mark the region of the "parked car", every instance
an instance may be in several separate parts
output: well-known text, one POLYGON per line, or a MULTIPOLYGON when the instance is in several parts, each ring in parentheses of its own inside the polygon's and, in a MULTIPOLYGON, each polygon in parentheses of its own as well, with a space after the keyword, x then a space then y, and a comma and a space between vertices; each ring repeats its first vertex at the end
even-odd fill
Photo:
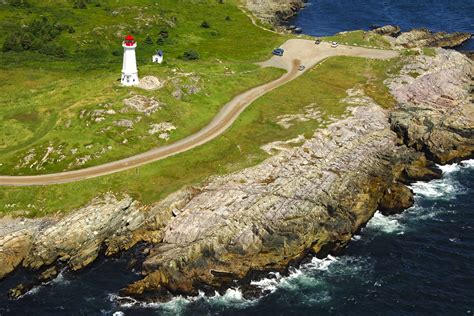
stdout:
POLYGON ((338 47, 338 43, 336 42, 332 42, 331 47, 333 48, 337 48, 338 47))
POLYGON ((322 42, 321 41, 320 39, 316 39, 315 42, 316 45, 318 45, 322 42))
POLYGON ((299 71, 304 71, 306 67, 304 65, 300 65, 298 68, 299 71))
POLYGON ((284 52, 284 49, 280 48, 275 48, 277 49, 274 49, 272 53, 274 54, 272 55, 279 56, 283 56, 284 52))

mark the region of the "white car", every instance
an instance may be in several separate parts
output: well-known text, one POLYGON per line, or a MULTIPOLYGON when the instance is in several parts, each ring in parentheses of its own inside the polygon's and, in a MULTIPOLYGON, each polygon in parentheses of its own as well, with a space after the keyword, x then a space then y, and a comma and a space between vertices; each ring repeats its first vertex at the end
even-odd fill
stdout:
POLYGON ((338 43, 336 42, 332 42, 331 45, 332 48, 337 48, 338 47, 338 43))

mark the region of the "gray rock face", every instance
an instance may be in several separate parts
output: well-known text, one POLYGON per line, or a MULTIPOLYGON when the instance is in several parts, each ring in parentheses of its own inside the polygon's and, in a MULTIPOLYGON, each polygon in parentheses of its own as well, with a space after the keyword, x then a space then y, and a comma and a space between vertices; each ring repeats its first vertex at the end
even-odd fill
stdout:
POLYGON ((181 208, 165 229, 163 241, 153 249, 144 264, 144 270, 149 276, 128 288, 127 293, 136 295, 148 290, 163 287, 172 292, 197 294, 196 283, 218 288, 234 279, 241 279, 253 270, 282 269, 305 254, 308 249, 317 254, 329 250, 336 252, 348 242, 355 231, 373 215, 384 191, 396 179, 398 162, 411 156, 415 157, 414 152, 404 147, 396 147, 398 137, 390 130, 387 115, 379 106, 354 108, 352 117, 333 124, 326 130, 318 132, 301 147, 280 153, 257 166, 223 177, 214 178, 210 183, 200 188, 200 192, 181 208))
POLYGON ((412 57, 413 61, 402 69, 402 75, 388 82, 392 93, 400 104, 400 108, 396 111, 392 112, 390 116, 392 127, 404 140, 406 144, 420 151, 424 151, 429 158, 439 163, 447 163, 456 159, 467 158, 473 156, 474 138, 474 105, 472 101, 472 92, 474 68, 472 60, 457 52, 442 49, 438 49, 435 57, 421 56, 412 57), (416 73, 416 78, 409 74, 416 73))
POLYGON ((280 25, 284 21, 289 19, 294 16, 299 9, 303 8, 306 2, 305 0, 246 0, 246 5, 249 10, 258 18, 262 21, 270 24, 276 26, 280 25))

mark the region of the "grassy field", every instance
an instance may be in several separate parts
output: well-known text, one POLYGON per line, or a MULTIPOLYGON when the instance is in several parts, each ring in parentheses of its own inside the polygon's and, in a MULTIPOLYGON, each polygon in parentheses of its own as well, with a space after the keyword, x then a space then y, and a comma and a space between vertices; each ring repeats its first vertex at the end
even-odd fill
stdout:
POLYGON ((0 79, 2 91, 0 100, 0 173, 11 175, 40 174, 87 167, 126 157, 190 135, 206 125, 222 106, 236 94, 280 76, 281 70, 259 68, 253 64, 269 57, 272 48, 285 41, 286 37, 265 31, 251 24, 247 16, 237 8, 235 1, 227 1, 223 4, 213 1, 184 3, 173 0, 154 1, 136 0, 110 1, 102 0, 81 1, 87 4, 85 9, 74 8, 80 1, 66 0, 60 1, 28 0, 29 6, 13 6, 0 2, 0 41, 1 45, 19 30, 31 28, 35 21, 46 17, 51 25, 66 25, 72 32, 64 31, 50 42, 64 49, 64 56, 49 55, 35 50, 1 52, 0 79), (127 33, 133 34, 139 43, 137 54, 140 76, 153 75, 165 82, 164 88, 154 91, 124 88, 116 81, 120 76, 122 57, 121 41, 127 33), (123 113, 123 100, 137 94, 152 98, 161 104, 161 109, 150 115, 131 111, 123 113), (153 123, 171 122, 177 129, 170 133, 168 142, 148 132, 153 123), (159 48, 165 52, 165 64, 157 66, 151 63, 151 55, 159 48), (195 50, 200 55, 200 60, 186 61, 180 57, 188 50, 195 50), (117 125, 123 119, 134 123, 132 129, 117 125), (95 113, 105 110, 111 113, 97 118, 95 113), (209 27, 200 26, 205 20, 209 27))
POLYGON ((346 57, 335 57, 327 60, 290 83, 273 91, 259 99, 246 110, 226 133, 220 137, 196 149, 136 169, 99 178, 75 183, 42 187, 0 187, 0 212, 19 215, 38 216, 58 212, 67 212, 86 203, 96 196, 110 191, 118 194, 127 193, 146 204, 156 201, 184 186, 196 184, 215 174, 225 174, 260 162, 270 156, 259 147, 274 141, 291 139, 300 135, 310 136, 317 129, 325 126, 345 113, 347 106, 342 100, 347 96, 347 90, 356 87, 364 91, 382 105, 388 107, 392 105, 393 101, 383 83, 391 71, 396 71, 398 60, 380 61, 346 57), (278 124, 282 115, 296 115, 304 113, 308 107, 320 112, 320 119, 304 121, 294 120, 291 127, 285 128, 278 124))
POLYGON ((353 31, 341 33, 335 35, 322 38, 323 40, 328 41, 336 41, 343 44, 368 47, 377 48, 383 48, 385 49, 390 48, 390 43, 385 39, 381 36, 377 34, 360 30, 355 30, 357 31, 353 31))

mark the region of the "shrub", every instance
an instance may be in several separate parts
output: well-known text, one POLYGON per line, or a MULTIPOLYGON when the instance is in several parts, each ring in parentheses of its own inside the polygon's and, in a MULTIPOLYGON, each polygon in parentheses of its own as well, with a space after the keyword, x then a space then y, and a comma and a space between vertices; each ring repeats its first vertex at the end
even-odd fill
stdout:
POLYGON ((66 56, 66 53, 63 47, 60 46, 52 43, 47 43, 41 48, 40 53, 51 56, 61 57, 61 58, 66 56))
POLYGON ((161 30, 159 34, 159 36, 163 38, 164 39, 168 38, 169 36, 169 32, 166 30, 161 30))
POLYGON ((196 60, 200 58, 199 53, 193 50, 188 50, 184 52, 182 58, 185 60, 196 60))
POLYGON ((57 45, 52 43, 63 31, 74 32, 73 28, 64 24, 50 22, 45 16, 41 19, 35 19, 32 21, 24 28, 18 27, 17 30, 10 34, 8 34, 3 44, 2 50, 5 52, 12 51, 18 52, 25 51, 37 51, 44 54, 53 56, 64 57, 66 53, 65 49, 57 45))
POLYGON ((11 6, 16 7, 18 7, 27 8, 31 6, 29 2, 26 0, 11 0, 8 2, 11 6))
POLYGON ((210 28, 210 24, 206 21, 204 21, 201 23, 201 27, 204 28, 210 28))
POLYGON ((87 7, 87 0, 75 0, 74 3, 73 8, 76 9, 86 9, 87 7))
POLYGON ((147 36, 147 37, 144 42, 145 42, 145 44, 149 45, 153 45, 153 41, 151 37, 149 36, 147 36))
POLYGON ((165 43, 165 39, 163 37, 159 36, 156 42, 156 44, 160 45, 164 45, 165 43))

